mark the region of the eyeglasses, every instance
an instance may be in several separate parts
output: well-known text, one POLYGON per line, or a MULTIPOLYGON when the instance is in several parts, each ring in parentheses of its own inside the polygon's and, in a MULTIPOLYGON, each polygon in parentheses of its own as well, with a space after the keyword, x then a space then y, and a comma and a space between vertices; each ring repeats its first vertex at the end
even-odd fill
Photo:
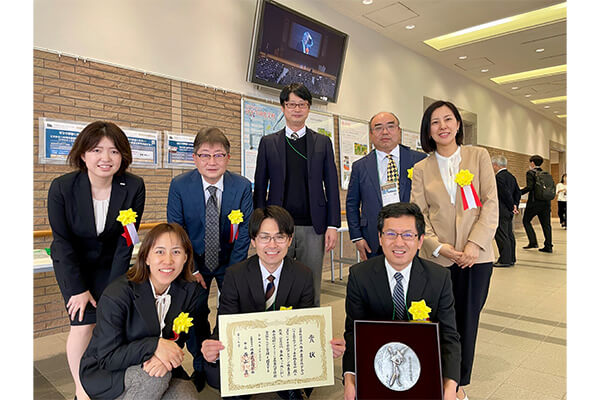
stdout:
POLYGON ((391 231, 386 231, 382 233, 384 238, 391 241, 394 241, 400 236, 403 240, 408 241, 412 241, 416 239, 418 235, 418 234, 411 232, 407 232, 399 233, 389 230, 391 231))
POLYGON ((284 104, 286 108, 291 109, 299 108, 300 109, 304 109, 308 108, 308 102, 301 103, 297 103, 285 102, 284 104))
POLYGON ((227 154, 223 153, 210 154, 204 153, 195 153, 198 158, 203 162, 207 162, 213 158, 218 162, 221 161, 225 160, 227 156, 227 154))
POLYGON ((382 133, 386 128, 389 132, 395 131, 398 127, 398 124, 394 123, 389 123, 387 124, 381 124, 375 125, 372 129, 372 131, 378 134, 382 133))
POLYGON ((259 234, 256 238, 257 241, 262 244, 266 244, 270 243, 272 239, 278 244, 285 244, 286 242, 289 238, 287 235, 281 234, 277 234, 273 236, 272 236, 265 234, 259 234))

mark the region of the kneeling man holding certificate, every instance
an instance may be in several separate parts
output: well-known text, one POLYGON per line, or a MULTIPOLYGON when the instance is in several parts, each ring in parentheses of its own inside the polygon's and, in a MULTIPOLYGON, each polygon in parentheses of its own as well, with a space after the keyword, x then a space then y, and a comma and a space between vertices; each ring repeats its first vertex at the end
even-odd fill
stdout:
MULTIPOLYGON (((408 374, 402 377, 401 370, 410 363, 411 348, 401 343, 389 343, 382 354, 377 353, 375 363, 355 365, 355 349, 359 355, 359 344, 355 347, 355 320, 397 321, 420 320, 438 323, 440 340, 441 368, 444 400, 455 400, 460 371, 460 352, 459 335, 456 328, 453 293, 449 270, 438 265, 421 259, 415 255, 423 242, 425 231, 425 218, 415 203, 392 203, 382 208, 378 216, 377 226, 380 244, 384 254, 352 266, 350 270, 347 287, 346 306, 345 339, 348 347, 343 358, 345 400, 355 400, 357 385, 362 397, 366 397, 361 388, 373 389, 366 378, 371 373, 366 368, 375 369, 377 373, 382 373, 387 377, 380 382, 389 389, 399 391, 407 390, 411 384, 407 384, 408 374), (428 318, 419 317, 418 307, 410 307, 415 304, 428 311, 428 318), (365 375, 360 373, 365 368, 365 375)), ((423 370, 413 369, 407 373, 424 376, 433 373, 422 363, 423 370)), ((402 337, 394 336, 393 342, 402 342, 407 336, 402 337)), ((398 392, 394 397, 405 398, 408 392, 402 397, 398 392)), ((381 336, 387 334, 381 330, 381 336)), ((437 347, 435 339, 432 345, 437 347)), ((437 371, 439 383, 439 366, 437 371)))
MULTIPOLYGON (((293 218, 286 210, 278 206, 269 206, 254 210, 250 218, 248 230, 252 245, 256 248, 256 255, 228 268, 226 272, 219 301, 218 318, 225 315, 308 308, 312 307, 314 295, 312 273, 308 267, 286 256, 293 235, 294 225, 293 218)), ((307 343, 308 338, 318 340, 325 335, 310 334, 310 322, 305 328, 293 326, 276 331, 269 325, 265 325, 263 332, 250 342, 236 335, 228 346, 239 346, 249 349, 237 360, 226 360, 225 357, 233 352, 220 352, 226 348, 219 339, 219 327, 214 330, 213 339, 203 341, 201 350, 208 364, 206 370, 208 383, 215 387, 225 386, 219 381, 219 369, 215 363, 221 357, 220 362, 242 364, 244 375, 256 371, 256 364, 266 365, 267 371, 273 379, 273 386, 282 381, 282 375, 298 376, 304 368, 303 359, 310 363, 312 358, 319 355, 319 351, 311 352, 298 343, 307 343), (280 360, 285 359, 291 360, 281 365, 280 360), (276 347, 278 354, 271 354, 276 347)), ((345 349, 345 340, 333 338, 330 342, 334 359, 340 357, 345 349)), ((278 396, 285 399, 302 399, 301 389, 277 391, 278 396)), ((307 321, 317 321, 316 325, 321 326, 318 314, 322 314, 319 308, 315 308, 315 316, 300 316, 295 319, 307 321)), ((260 387, 246 393, 266 392, 270 385, 261 382, 260 387)), ((257 315, 258 322, 250 321, 247 323, 254 328, 262 323, 257 315)), ((300 378, 292 378, 288 381, 300 382, 299 387, 303 386, 300 378)), ((220 332, 224 342, 227 332, 220 332)), ((305 389, 306 396, 310 395, 311 390, 305 389)), ((230 378, 221 376, 221 382, 230 378)), ((231 338, 227 334, 227 344, 231 338)), ((250 398, 246 395, 237 398, 250 398)), ((273 313, 274 316, 285 314, 273 313)), ((329 333, 331 328, 329 316, 329 333)))

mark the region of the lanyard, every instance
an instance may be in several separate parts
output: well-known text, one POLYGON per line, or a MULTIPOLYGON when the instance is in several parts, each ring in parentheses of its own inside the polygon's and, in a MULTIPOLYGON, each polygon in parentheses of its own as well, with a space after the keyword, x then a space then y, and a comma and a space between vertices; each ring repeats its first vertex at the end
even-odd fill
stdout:
POLYGON ((304 159, 307 160, 307 157, 305 156, 301 153, 292 145, 287 136, 285 136, 286 138, 286 140, 290 147, 299 155, 304 159))

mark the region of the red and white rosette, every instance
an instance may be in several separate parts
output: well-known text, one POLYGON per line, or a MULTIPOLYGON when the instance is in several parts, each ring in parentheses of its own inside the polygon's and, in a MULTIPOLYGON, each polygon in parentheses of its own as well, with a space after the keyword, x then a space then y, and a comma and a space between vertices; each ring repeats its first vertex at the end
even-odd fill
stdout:
POLYGON ((135 225, 137 213, 130 208, 127 210, 120 210, 117 220, 122 223, 125 232, 121 235, 126 239, 128 246, 134 245, 140 242, 140 241, 135 225))
POLYGON ((239 224, 243 222, 243 213, 238 209, 236 210, 232 210, 228 216, 231 223, 230 228, 230 236, 229 243, 233 243, 238 237, 239 233, 239 224))
POLYGON ((468 169, 463 169, 458 172, 455 177, 455 182, 461 187, 462 201, 464 210, 473 209, 478 207, 482 207, 482 205, 478 195, 472 183, 474 176, 468 169))

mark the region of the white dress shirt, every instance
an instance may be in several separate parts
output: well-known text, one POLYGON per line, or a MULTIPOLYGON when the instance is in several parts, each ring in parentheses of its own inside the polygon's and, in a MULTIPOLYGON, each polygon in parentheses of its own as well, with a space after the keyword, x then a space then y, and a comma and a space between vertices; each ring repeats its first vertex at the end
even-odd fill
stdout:
POLYGON ((222 175, 219 180, 214 184, 210 184, 202 177, 205 199, 205 205, 206 205, 210 197, 210 192, 208 191, 208 187, 210 186, 214 186, 218 189, 215 194, 217 198, 217 204, 220 211, 221 202, 224 185, 223 183, 224 179, 222 175))
MULTIPOLYGON (((387 171, 389 159, 387 158, 388 154, 379 150, 376 150, 377 163, 379 176, 379 183, 380 185, 387 182, 387 171)), ((398 171, 398 175, 400 179, 402 173, 407 173, 400 171, 399 167, 400 163, 399 156, 399 146, 396 146, 389 154, 391 155, 396 165, 398 171)))
POLYGON ((281 263, 273 273, 269 272, 260 259, 259 258, 260 271, 261 271, 263 287, 263 292, 266 293, 267 286, 269 282, 267 278, 271 275, 275 278, 273 282, 274 284, 274 291, 273 295, 275 299, 276 297, 279 284, 282 268, 284 262, 283 259, 281 263))
POLYGON ((438 164, 443 182, 450 197, 452 205, 454 205, 456 200, 457 184, 454 180, 456 175, 459 171, 459 167, 461 159, 460 151, 461 147, 459 145, 457 149, 451 156, 447 157, 441 156, 436 150, 435 154, 438 164))
MULTIPOLYGON (((405 303, 406 305, 406 297, 409 285, 410 275, 411 270, 412 266, 412 262, 402 270, 398 271, 391 266, 387 259, 385 259, 385 265, 389 283, 392 299, 394 291, 397 282, 394 276, 396 272, 400 272, 402 274, 403 280, 402 280, 404 292, 405 303)), ((409 306, 407 303, 407 309, 409 306)))
POLYGON ((103 200, 99 200, 93 199, 93 207, 94 211, 95 223, 97 235, 100 235, 103 231, 105 227, 106 220, 109 206, 109 199, 103 200))
POLYGON ((286 125, 285 129, 285 133, 288 138, 290 138, 292 134, 292 133, 296 132, 296 133, 300 139, 302 137, 306 134, 306 126, 304 126, 299 130, 298 131, 294 131, 291 129, 286 125))

